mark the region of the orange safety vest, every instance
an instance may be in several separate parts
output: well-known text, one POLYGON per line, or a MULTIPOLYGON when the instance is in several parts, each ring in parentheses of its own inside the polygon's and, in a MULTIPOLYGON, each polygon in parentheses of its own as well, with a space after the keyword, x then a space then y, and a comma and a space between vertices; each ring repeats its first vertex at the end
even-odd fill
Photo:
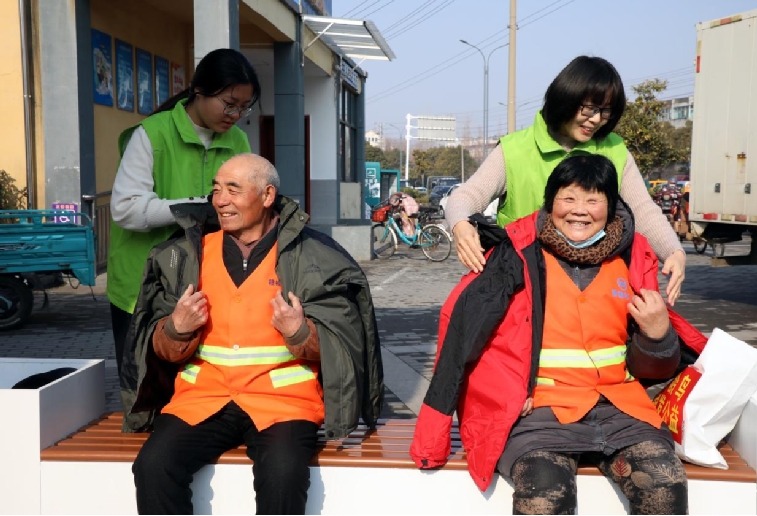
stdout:
POLYGON ((287 348, 283 337, 271 324, 273 310, 270 301, 280 289, 280 282, 276 273, 277 243, 269 252, 265 258, 239 287, 234 284, 223 262, 223 231, 207 234, 203 239, 203 256, 199 285, 208 298, 209 314, 197 351, 191 360, 183 366, 175 381, 175 393, 162 412, 175 415, 191 425, 195 425, 205 420, 233 400, 251 417, 257 429, 262 431, 278 421, 305 420, 321 425, 324 419, 324 408, 322 388, 318 380, 319 364, 295 358, 287 348))
POLYGON ((551 407, 559 421, 564 424, 575 422, 583 418, 595 405, 602 394, 617 408, 630 416, 659 428, 662 422, 653 404, 642 385, 628 372, 626 366, 627 306, 633 293, 629 286, 628 268, 620 257, 616 257, 603 264, 597 276, 582 293, 551 253, 544 252, 546 267, 546 302, 544 332, 534 395, 534 407, 551 407))

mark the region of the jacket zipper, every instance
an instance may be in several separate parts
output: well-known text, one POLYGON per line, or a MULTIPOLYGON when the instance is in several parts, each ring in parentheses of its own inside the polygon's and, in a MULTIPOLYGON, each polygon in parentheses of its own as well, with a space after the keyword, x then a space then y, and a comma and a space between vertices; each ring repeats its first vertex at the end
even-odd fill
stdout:
POLYGON ((205 173, 206 165, 208 162, 208 152, 207 148, 204 148, 203 154, 204 154, 203 158, 203 162, 201 178, 201 187, 201 191, 200 195, 205 195, 206 192, 204 192, 205 186, 205 173))

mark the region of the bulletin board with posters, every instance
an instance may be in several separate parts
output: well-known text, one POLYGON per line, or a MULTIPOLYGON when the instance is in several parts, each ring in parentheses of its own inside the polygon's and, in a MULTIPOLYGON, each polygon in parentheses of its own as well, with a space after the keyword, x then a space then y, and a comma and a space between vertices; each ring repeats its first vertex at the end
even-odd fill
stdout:
POLYGON ((94 94, 94 103, 107 106, 113 106, 113 69, 111 36, 95 29, 92 29, 93 82, 94 94))
POLYGON ((154 108, 154 101, 153 86, 154 88, 152 61, 152 54, 144 50, 137 48, 136 53, 137 81, 137 110, 139 114, 146 115, 150 115, 154 108))
POLYGON ((170 65, 168 60, 156 55, 154 60, 155 66, 155 105, 159 106, 165 102, 170 96, 171 87, 170 84, 170 65))

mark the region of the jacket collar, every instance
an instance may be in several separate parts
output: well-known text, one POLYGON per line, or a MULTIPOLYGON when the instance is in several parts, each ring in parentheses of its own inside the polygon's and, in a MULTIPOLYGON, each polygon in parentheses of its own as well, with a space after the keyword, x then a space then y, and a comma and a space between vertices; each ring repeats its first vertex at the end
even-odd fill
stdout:
POLYGON ((542 115, 541 110, 536 113, 533 125, 534 135, 535 142, 542 154, 547 154, 555 152, 567 153, 582 152, 596 154, 599 146, 599 142, 593 138, 587 142, 581 143, 577 143, 570 152, 566 151, 550 134, 546 123, 542 115))
MULTIPOLYGON (((522 251, 526 247, 534 242, 548 215, 545 210, 542 208, 535 212, 506 226, 505 228, 515 248, 522 251)), ((628 250, 633 243, 635 235, 635 221, 629 206, 620 198, 616 210, 616 214, 620 217, 623 223, 623 230, 621 242, 610 257, 618 256, 628 250)))
MULTIPOLYGON (((215 232, 220 230, 220 226, 216 212, 212 205, 212 194, 205 203, 182 203, 172 205, 170 209, 178 225, 186 232, 198 230, 203 234, 215 232)), ((273 208, 279 215, 279 243, 280 249, 284 247, 297 237, 308 221, 308 215, 300 209, 298 204, 291 199, 282 195, 277 195, 273 208)))
MULTIPOLYGON (((182 140, 186 143, 204 146, 196 132, 192 121, 186 111, 186 106, 188 99, 183 99, 176 104, 171 113, 171 116, 182 140)), ((233 149, 233 138, 230 130, 225 133, 214 133, 213 139, 210 148, 224 148, 233 149)))

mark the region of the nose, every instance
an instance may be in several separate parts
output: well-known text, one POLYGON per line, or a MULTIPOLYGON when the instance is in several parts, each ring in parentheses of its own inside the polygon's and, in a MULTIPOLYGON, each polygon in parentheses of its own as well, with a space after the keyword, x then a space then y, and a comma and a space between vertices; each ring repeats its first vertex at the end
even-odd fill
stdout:
POLYGON ((601 118, 601 111, 597 111, 595 114, 590 117, 589 116, 589 120, 593 122, 594 124, 598 124, 601 123, 602 119, 601 118))
POLYGON ((224 189, 217 190, 213 194, 213 205, 218 206, 224 206, 228 204, 228 195, 224 189))

